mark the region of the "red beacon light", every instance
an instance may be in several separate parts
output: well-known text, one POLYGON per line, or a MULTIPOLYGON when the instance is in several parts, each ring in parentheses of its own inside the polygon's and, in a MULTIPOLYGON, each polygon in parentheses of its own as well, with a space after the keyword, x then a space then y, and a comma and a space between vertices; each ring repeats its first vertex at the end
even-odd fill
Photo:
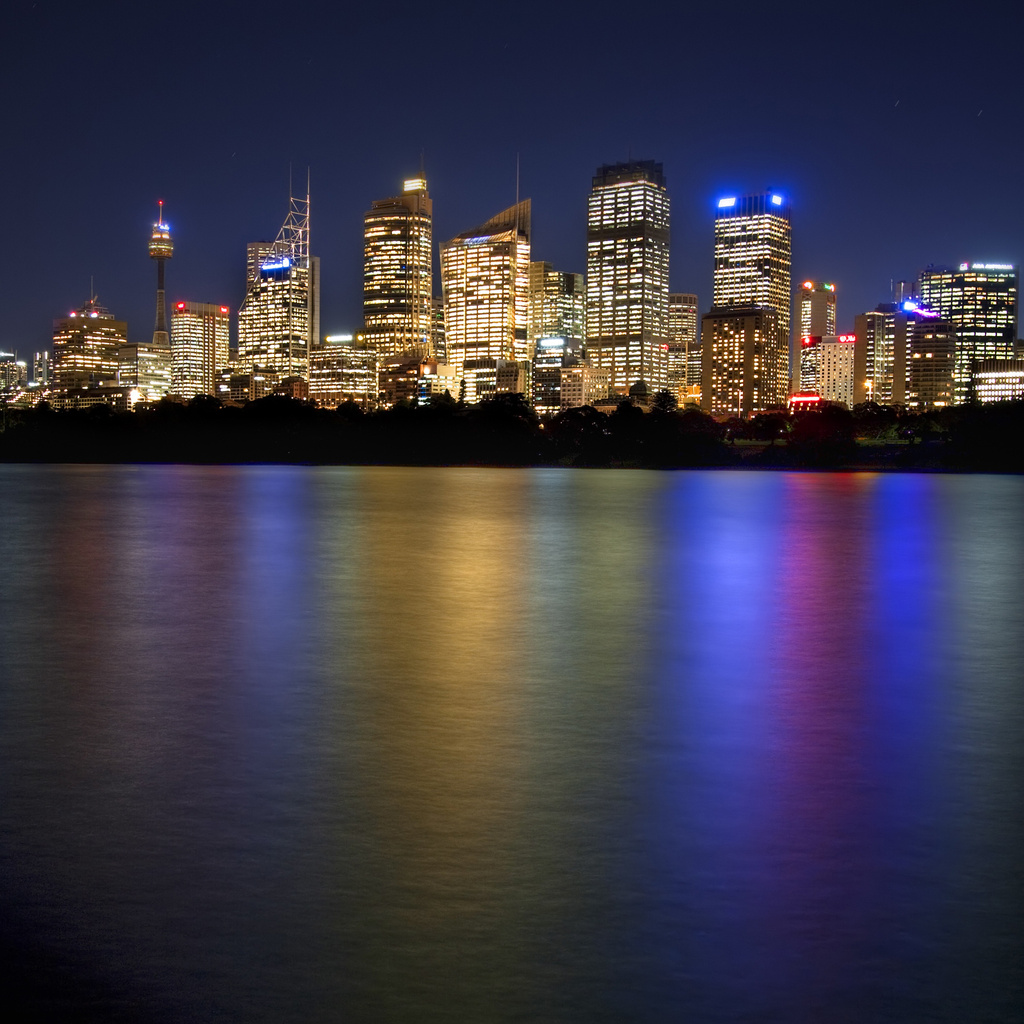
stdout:
POLYGON ((177 309, 181 310, 185 308, 185 303, 183 302, 179 302, 175 305, 177 309))
POLYGON ((809 392, 800 392, 790 395, 788 402, 789 407, 792 412, 813 409, 820 405, 821 401, 821 397, 817 393, 809 392))
POLYGON ((225 306, 221 306, 219 311, 223 314, 227 314, 229 313, 229 309, 225 306))

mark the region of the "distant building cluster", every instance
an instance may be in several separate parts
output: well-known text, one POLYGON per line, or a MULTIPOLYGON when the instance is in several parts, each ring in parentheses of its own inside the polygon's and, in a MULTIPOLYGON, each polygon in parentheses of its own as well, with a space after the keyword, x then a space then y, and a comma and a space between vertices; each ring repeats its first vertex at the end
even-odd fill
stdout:
POLYGON ((542 416, 579 406, 610 407, 627 398, 643 406, 659 391, 722 419, 780 409, 871 402, 925 412, 954 404, 1024 397, 1024 351, 1017 339, 1018 271, 1010 264, 970 262, 955 267, 929 266, 887 302, 857 316, 853 333, 838 334, 834 282, 791 282, 791 207, 788 197, 774 190, 719 198, 713 217, 714 267, 712 303, 702 316, 697 294, 669 292, 670 204, 661 163, 633 160, 597 168, 588 197, 585 274, 533 259, 529 198, 439 244, 440 282, 434 282, 433 205, 423 175, 406 180, 400 194, 371 202, 363 227, 363 323, 352 334, 320 334, 320 259, 310 253, 310 195, 290 197, 287 216, 274 240, 247 244, 244 298, 233 323, 229 305, 189 298, 166 303, 165 274, 174 246, 161 202, 148 247, 157 271, 155 326, 151 340, 129 342, 126 326, 93 296, 54 323, 51 349, 26 360, 0 351, 0 389, 7 402, 75 407, 104 403, 125 409, 169 397, 187 401, 204 395, 239 404, 277 392, 332 408, 351 402, 367 411, 400 403, 425 403, 441 395, 470 404, 501 393, 521 393, 542 416))

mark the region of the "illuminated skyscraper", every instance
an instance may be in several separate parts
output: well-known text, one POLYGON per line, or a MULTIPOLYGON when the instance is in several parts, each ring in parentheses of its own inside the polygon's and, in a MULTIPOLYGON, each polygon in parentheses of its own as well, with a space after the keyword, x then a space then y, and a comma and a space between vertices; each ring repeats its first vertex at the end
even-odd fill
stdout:
POLYGON ((719 318, 712 323, 713 333, 729 322, 729 312, 742 309, 746 326, 739 334, 732 326, 726 330, 730 337, 745 339, 734 355, 743 362, 727 368, 720 362, 733 346, 718 337, 714 351, 709 350, 702 325, 703 386, 727 386, 728 394, 714 395, 702 394, 702 407, 712 411, 733 409, 736 405, 735 395, 750 396, 751 406, 746 408, 747 397, 740 403, 746 414, 785 403, 790 384, 789 347, 791 287, 791 212, 789 202, 780 194, 772 192, 719 199, 715 219, 715 255, 712 310, 701 322, 707 327, 709 316, 719 318), (749 312, 756 309, 772 311, 770 317, 749 312), (747 383, 744 374, 752 371, 756 377, 747 383), (774 336, 767 328, 774 323, 774 336), (752 343, 756 350, 746 348, 752 343))
POLYGON ((379 390, 377 354, 361 340, 356 341, 351 335, 327 336, 325 345, 314 348, 310 358, 309 397, 322 408, 335 408, 346 402, 354 402, 365 411, 375 407, 379 390))
POLYGON ((720 307, 743 305, 769 306, 777 311, 780 326, 788 337, 790 318, 791 268, 791 208, 787 200, 777 192, 723 198, 718 201, 715 220, 715 260, 713 290, 713 306, 720 307))
POLYGON ((906 405, 916 412, 929 412, 954 404, 954 373, 958 339, 951 324, 934 316, 909 313, 908 318, 909 352, 906 405))
POLYGON ((836 332, 836 293, 834 283, 804 281, 794 294, 796 336, 834 336, 836 332))
POLYGON ((529 263, 529 311, 528 340, 532 346, 539 338, 559 336, 579 342, 580 348, 585 337, 585 304, 584 279, 582 274, 561 272, 553 269, 550 263, 541 260, 529 263))
POLYGON ((528 361, 528 271, 530 259, 530 226, 531 204, 528 198, 478 226, 441 245, 441 268, 444 299, 445 333, 448 363, 454 368, 458 379, 466 381, 466 401, 474 402, 496 391, 499 363, 528 361))
POLYGON ((701 407, 712 415, 746 417, 785 402, 785 378, 780 378, 779 347, 784 336, 779 328, 777 311, 771 306, 732 306, 714 308, 701 320, 702 370, 701 407))
POLYGON ((51 376, 51 360, 49 351, 45 350, 40 352, 35 353, 33 361, 33 383, 43 385, 49 383, 51 376))
POLYGON ((52 356, 52 386, 58 389, 85 388, 116 385, 118 381, 118 351, 127 342, 127 324, 116 320, 108 310, 98 304, 94 295, 82 308, 54 321, 52 356))
POLYGON ((27 363, 23 360, 18 360, 15 353, 0 352, 0 392, 13 393, 26 386, 28 381, 28 370, 27 363))
MULTIPOLYGON (((834 283, 806 281, 793 293, 793 311, 794 327, 790 359, 790 364, 794 371, 793 375, 795 379, 799 375, 801 340, 807 337, 817 337, 836 336, 837 327, 836 312, 836 293, 834 283)), ((799 381, 794 379, 793 383, 794 391, 798 389, 799 381)))
POLYGON ((582 356, 585 333, 585 296, 583 275, 554 270, 549 262, 536 261, 529 264, 529 317, 528 338, 533 359, 532 398, 535 408, 543 414, 556 414, 561 408, 561 372, 563 367, 582 356))
POLYGON ((419 177, 405 181, 402 195, 373 202, 370 209, 364 216, 364 332, 367 344, 375 350, 380 361, 405 352, 425 359, 431 352, 432 238, 432 205, 425 178, 419 177))
POLYGON ((435 359, 447 364, 447 349, 445 327, 444 300, 442 296, 433 296, 431 300, 431 349, 435 359))
POLYGON ((118 349, 119 374, 118 381, 120 385, 133 390, 132 401, 157 402, 171 392, 172 378, 171 352, 170 346, 151 342, 129 342, 118 349))
POLYGON ((598 167, 588 201, 586 347, 588 358, 594 367, 609 371, 611 391, 625 396, 634 382, 645 380, 651 393, 664 389, 667 381, 670 205, 661 163, 640 161, 598 167))
POLYGON ((250 243, 247 249, 247 292, 239 313, 239 363, 248 373, 257 368, 277 379, 292 376, 307 378, 309 348, 319 336, 320 283, 319 278, 319 258, 309 255, 310 203, 308 188, 305 199, 290 197, 288 215, 273 243, 250 243))
POLYGON ((215 304, 181 301, 173 305, 171 317, 172 389, 174 394, 190 399, 199 395, 216 395, 219 373, 228 364, 230 314, 228 307, 215 304))
POLYGON ((818 369, 818 385, 816 392, 823 401, 842 404, 849 408, 853 407, 853 398, 855 363, 856 335, 852 334, 826 336, 820 339, 818 369))
POLYGON ((793 390, 802 394, 812 394, 819 395, 820 373, 819 375, 822 337, 813 335, 803 335, 800 339, 800 345, 798 355, 798 369, 793 390))
POLYGON ((271 241, 259 241, 246 244, 246 294, 252 289, 253 285, 258 283, 260 266, 265 262, 271 260, 275 252, 275 243, 271 241))
POLYGON ((688 396, 694 401, 699 401, 699 390, 701 382, 701 369, 698 300, 695 294, 673 293, 668 296, 668 340, 667 387, 682 405, 688 396))
POLYGON ((904 405, 906 400, 907 360, 908 352, 907 314, 897 303, 883 303, 873 311, 855 317, 855 333, 857 340, 855 352, 854 404, 870 401, 883 405, 904 405))
POLYGON ((1013 358, 1016 354, 1018 295, 1018 272, 1012 264, 978 263, 961 263, 957 268, 932 266, 923 271, 917 284, 917 292, 922 306, 938 314, 941 319, 949 322, 957 337, 954 382, 955 402, 962 403, 971 398, 971 364, 983 360, 1013 358))

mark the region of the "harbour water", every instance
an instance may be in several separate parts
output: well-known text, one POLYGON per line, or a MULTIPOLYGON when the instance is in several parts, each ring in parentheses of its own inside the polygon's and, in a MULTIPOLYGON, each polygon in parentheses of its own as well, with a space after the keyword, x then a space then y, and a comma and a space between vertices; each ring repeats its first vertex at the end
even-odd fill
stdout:
POLYGON ((196 1022, 865 1022, 1007 1022, 1024 1018, 1024 477, 982 476, 296 467, 0 466, 0 942, 6 990, 29 1019, 196 1022))

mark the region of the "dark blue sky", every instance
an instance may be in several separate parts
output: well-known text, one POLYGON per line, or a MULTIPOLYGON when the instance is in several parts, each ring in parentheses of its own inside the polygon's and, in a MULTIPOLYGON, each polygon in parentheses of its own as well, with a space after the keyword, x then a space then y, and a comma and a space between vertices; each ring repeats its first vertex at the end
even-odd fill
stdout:
POLYGON ((888 298, 891 278, 911 278, 928 262, 1019 262, 1024 234, 1020 68, 1021 8, 1009 1, 970 5, 865 2, 852 6, 680 3, 392 4, 378 8, 316 3, 98 4, 93 7, 11 0, 0 26, 5 150, 0 172, 8 222, 2 274, 8 289, 0 346, 27 352, 48 343, 52 319, 87 299, 91 274, 101 301, 129 323, 129 336, 140 341, 152 332, 155 271, 145 252, 157 198, 164 198, 177 249, 168 271, 168 297, 238 304, 243 294, 245 243, 274 235, 286 212, 289 166, 312 175, 313 249, 322 259, 324 332, 359 328, 361 315, 361 216, 372 199, 394 194, 423 158, 435 206, 435 243, 482 221, 515 200, 515 155, 520 154, 522 195, 533 197, 534 256, 566 270, 584 271, 586 195, 595 166, 633 156, 663 162, 672 201, 672 288, 697 291, 702 310, 710 305, 713 203, 721 193, 776 188, 793 198, 794 281, 814 277, 837 282, 840 327, 849 329, 854 315, 888 298))

